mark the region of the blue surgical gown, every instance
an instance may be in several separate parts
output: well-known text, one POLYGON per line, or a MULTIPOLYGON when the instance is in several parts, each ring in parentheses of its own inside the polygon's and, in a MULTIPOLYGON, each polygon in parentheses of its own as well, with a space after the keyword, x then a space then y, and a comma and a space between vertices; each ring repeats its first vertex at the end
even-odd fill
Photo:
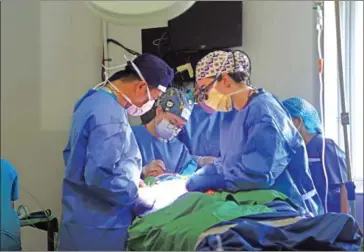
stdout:
POLYGON ((145 126, 133 126, 132 128, 142 156, 142 160, 143 166, 148 164, 154 160, 161 160, 165 163, 166 169, 166 173, 181 173, 186 166, 191 162, 192 158, 190 155, 188 150, 185 145, 175 138, 168 142, 160 140, 155 137, 151 135, 145 126))
POLYGON ((17 251, 21 250, 20 229, 20 222, 18 216, 16 212, 12 206, 12 202, 18 200, 18 177, 17 172, 13 165, 9 162, 1 158, 1 165, 0 170, 1 174, 1 201, 0 208, 1 206, 0 219, 1 228, 0 243, 0 249, 3 251, 17 251))
MULTIPOLYGON (((344 184, 348 181, 347 174, 347 170, 345 153, 337 146, 333 140, 326 138, 325 141, 325 166, 327 175, 328 183, 328 189, 327 206, 329 212, 340 212, 340 185, 344 184)), ((322 156, 323 142, 323 137, 320 133, 311 139, 306 146, 309 160, 309 165, 313 180, 322 202, 326 201, 325 200, 326 187, 322 164, 321 160, 322 156)))
POLYGON ((221 129, 222 138, 220 143, 221 149, 221 156, 216 159, 214 163, 203 167, 192 176, 187 184, 187 189, 191 191, 204 191, 209 189, 235 191, 263 189, 271 189, 279 191, 287 196, 306 213, 319 214, 323 213, 323 206, 315 188, 309 171, 307 154, 304 141, 292 123, 288 113, 277 99, 269 93, 259 88, 259 94, 248 103, 246 107, 236 113, 231 123, 224 123, 221 129))
POLYGON ((126 249, 127 230, 132 221, 133 215, 133 208, 138 196, 138 188, 141 171, 141 155, 127 118, 126 110, 121 107, 113 95, 103 90, 91 90, 78 101, 73 112, 73 118, 68 143, 63 153, 66 169, 63 181, 62 202, 63 217, 60 232, 60 239, 59 250, 90 250, 107 251, 122 250, 126 249))
POLYGON ((209 156, 218 157, 220 154, 220 130, 221 124, 225 121, 229 121, 233 117, 236 112, 234 109, 230 112, 224 113, 220 112, 216 112, 212 114, 206 113, 200 105, 194 105, 191 115, 188 121, 183 129, 177 137, 180 141, 186 145, 191 155, 198 156, 209 156))

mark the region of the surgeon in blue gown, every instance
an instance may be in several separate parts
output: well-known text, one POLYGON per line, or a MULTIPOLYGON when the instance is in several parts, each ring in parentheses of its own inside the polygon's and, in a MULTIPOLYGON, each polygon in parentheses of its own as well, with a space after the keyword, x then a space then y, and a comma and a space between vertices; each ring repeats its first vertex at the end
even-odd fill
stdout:
POLYGON ((126 250, 127 230, 134 217, 153 207, 153 203, 138 196, 138 190, 142 167, 140 152, 128 121, 127 114, 134 116, 139 116, 151 109, 154 103, 166 89, 174 75, 173 70, 160 58, 147 54, 143 54, 132 61, 128 61, 125 69, 115 73, 102 84, 88 91, 75 105, 68 143, 63 153, 64 161, 66 168, 63 181, 62 200, 62 222, 60 230, 60 237, 59 250, 88 250, 107 251, 126 250))
POLYGON ((282 102, 289 112, 292 118, 294 124, 302 136, 305 142, 308 155, 309 165, 313 180, 322 202, 327 201, 327 212, 336 212, 349 213, 349 206, 347 194, 346 183, 348 182, 345 152, 338 147, 333 140, 323 136, 323 130, 317 110, 307 101, 299 97, 292 97, 282 102), (325 166, 322 162, 323 142, 323 137, 325 140, 325 166), (326 189, 326 178, 328 183, 326 189))
POLYGON ((146 125, 134 126, 132 128, 142 156, 143 170, 148 170, 149 172, 143 173, 144 177, 151 176, 156 176, 165 173, 177 173, 181 174, 185 168, 188 168, 189 164, 193 165, 197 168, 186 146, 177 139, 176 136, 189 119, 193 106, 192 101, 188 99, 186 93, 175 88, 169 88, 156 103, 155 117, 148 123, 146 125))
POLYGON ((233 117, 237 110, 232 109, 232 111, 224 113, 225 112, 217 112, 202 103, 200 104, 195 104, 192 111, 191 116, 189 120, 183 129, 178 135, 177 138, 186 145, 191 155, 193 155, 195 160, 199 162, 200 165, 203 165, 214 160, 214 159, 220 155, 220 129, 223 122, 229 120, 233 117))
POLYGON ((323 207, 310 175, 306 151, 303 140, 291 121, 289 115, 280 102, 271 94, 262 89, 256 89, 246 84, 250 75, 250 59, 244 52, 236 50, 232 52, 216 51, 209 54, 199 61, 196 67, 196 102, 202 103, 217 111, 230 111, 234 108, 238 111, 231 121, 223 123, 221 130, 222 137, 220 143, 221 155, 214 162, 199 169, 187 182, 187 189, 190 191, 225 190, 234 192, 248 190, 271 189, 279 191, 288 196, 304 213, 315 215, 323 213, 323 207))

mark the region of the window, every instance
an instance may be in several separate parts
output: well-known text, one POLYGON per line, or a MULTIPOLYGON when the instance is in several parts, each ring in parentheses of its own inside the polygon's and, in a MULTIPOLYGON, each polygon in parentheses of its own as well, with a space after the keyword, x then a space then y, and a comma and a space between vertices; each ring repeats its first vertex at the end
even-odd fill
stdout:
MULTIPOLYGON (((341 15, 341 32, 343 63, 346 103, 347 109, 350 115, 349 140, 352 165, 352 177, 357 186, 357 192, 363 192, 363 93, 363 1, 340 1, 341 15)), ((345 149, 344 145, 343 132, 340 119, 341 107, 341 102, 340 89, 338 80, 337 61, 336 27, 335 22, 335 12, 334 1, 324 1, 324 109, 324 118, 325 132, 326 136, 333 139, 343 149, 345 149)))

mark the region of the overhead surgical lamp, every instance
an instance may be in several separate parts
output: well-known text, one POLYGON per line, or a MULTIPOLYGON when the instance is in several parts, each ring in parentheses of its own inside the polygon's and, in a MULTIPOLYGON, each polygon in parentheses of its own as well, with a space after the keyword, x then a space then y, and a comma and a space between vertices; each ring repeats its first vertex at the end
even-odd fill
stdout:
POLYGON ((89 1, 84 3, 97 15, 103 20, 109 22, 122 25, 134 25, 150 27, 154 25, 162 22, 166 23, 167 21, 176 17, 183 13, 193 5, 196 1, 89 1))

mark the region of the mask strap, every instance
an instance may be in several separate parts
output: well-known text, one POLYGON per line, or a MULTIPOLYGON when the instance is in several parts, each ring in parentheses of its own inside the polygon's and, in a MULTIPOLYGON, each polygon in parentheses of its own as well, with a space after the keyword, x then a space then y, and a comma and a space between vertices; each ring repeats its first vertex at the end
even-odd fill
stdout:
MULTIPOLYGON (((105 79, 104 81, 94 86, 92 89, 95 90, 102 88, 108 84, 109 82, 110 84, 109 79, 107 72, 105 71, 104 73, 105 79)), ((102 65, 103 67, 105 66, 103 65, 102 65)))
POLYGON ((240 89, 236 91, 235 91, 228 95, 230 96, 240 93, 244 91, 244 89, 240 89))
POLYGON ((107 81, 104 81, 94 86, 92 89, 95 90, 99 89, 103 87, 107 84, 107 81))
POLYGON ((133 60, 134 58, 131 60, 128 59, 126 55, 124 55, 124 57, 127 61, 131 63, 132 66, 137 73, 139 77, 139 78, 145 82, 147 86, 147 89, 148 101, 151 101, 152 100, 150 92, 148 85, 148 84, 145 79, 138 67, 134 64, 133 60))
POLYGON ((106 70, 113 70, 117 69, 126 68, 124 67, 128 64, 124 64, 112 67, 106 67, 106 66, 102 64, 102 67, 106 70))
MULTIPOLYGON (((105 77, 105 81, 104 82, 97 85, 94 89, 100 88, 103 87, 108 84, 109 85, 117 92, 124 97, 124 99, 132 105, 133 105, 133 104, 129 98, 130 97, 128 97, 121 92, 116 86, 109 81, 109 77, 106 71, 104 73, 105 77)), ((120 64, 119 68, 121 66, 120 64)))
POLYGON ((116 86, 109 81, 108 80, 108 84, 117 92, 124 97, 125 100, 132 105, 133 105, 135 106, 128 97, 121 92, 120 91, 116 86))
MULTIPOLYGON (((94 86, 92 89, 96 90, 101 88, 108 84, 109 82, 110 84, 109 79, 109 77, 107 73, 107 71, 104 71, 105 81, 102 82, 94 86)), ((124 64, 112 67, 106 67, 105 65, 101 64, 104 70, 112 70, 123 68, 125 68, 126 64, 124 64)), ((119 90, 117 89, 116 89, 117 91, 119 90)), ((114 87, 115 89, 115 86, 114 87)))

